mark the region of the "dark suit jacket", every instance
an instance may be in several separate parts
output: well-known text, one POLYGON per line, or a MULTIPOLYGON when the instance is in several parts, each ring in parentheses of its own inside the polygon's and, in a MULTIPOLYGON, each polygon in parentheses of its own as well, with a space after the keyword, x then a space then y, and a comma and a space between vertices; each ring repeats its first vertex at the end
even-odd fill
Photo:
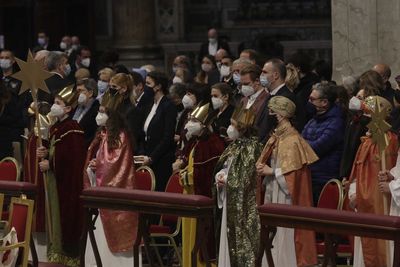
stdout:
POLYGON ((49 103, 53 103, 54 97, 64 88, 69 85, 73 83, 73 82, 68 79, 64 78, 57 74, 55 74, 48 78, 45 82, 50 92, 50 96, 46 93, 40 90, 39 89, 38 95, 38 99, 42 101, 46 101, 49 103))
POLYGON ((136 106, 137 108, 142 109, 147 107, 148 105, 153 104, 154 95, 154 91, 146 86, 145 86, 143 95, 140 99, 136 106))
MULTIPOLYGON (((161 99, 153 118, 149 124, 146 136, 143 130, 143 123, 141 127, 142 132, 141 139, 142 146, 144 149, 144 153, 139 153, 151 157, 152 161, 151 167, 156 175, 156 191, 164 191, 168 179, 172 172, 172 164, 175 159, 175 146, 174 137, 177 113, 176 106, 165 96, 161 99)), ((152 109, 153 103, 150 104, 146 110, 143 122, 145 122, 148 115, 152 109)))
MULTIPOLYGON (((275 96, 283 96, 288 98, 294 102, 295 103, 296 103, 296 99, 294 93, 289 90, 286 86, 283 86, 274 96, 268 95, 264 102, 264 104, 260 111, 261 113, 256 120, 256 128, 258 129, 258 133, 259 141, 265 144, 269 138, 269 134, 272 129, 273 126, 271 122, 271 118, 269 115, 268 103, 271 98, 275 96)), ((296 108, 296 112, 297 114, 297 110, 296 108)), ((295 117, 294 120, 296 119, 295 117)))
POLYGON ((85 143, 89 148, 90 143, 91 143, 94 137, 98 127, 95 119, 97 115, 99 108, 100 104, 99 104, 98 100, 95 100, 92 105, 90 109, 87 111, 79 122, 79 124, 83 130, 84 134, 85 143))
MULTIPOLYGON (((201 62, 204 56, 209 54, 208 48, 209 44, 208 40, 207 42, 202 43, 200 48, 199 55, 199 62, 201 62)), ((219 39, 218 38, 217 49, 217 50, 221 48, 224 49, 230 54, 230 49, 228 43, 219 39)))

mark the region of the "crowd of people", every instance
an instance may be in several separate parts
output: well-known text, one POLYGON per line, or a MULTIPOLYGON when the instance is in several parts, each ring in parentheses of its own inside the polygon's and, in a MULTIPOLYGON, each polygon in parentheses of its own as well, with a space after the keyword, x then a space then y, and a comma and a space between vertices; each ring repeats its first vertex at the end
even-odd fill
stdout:
MULTIPOLYGON (((19 94, 21 82, 11 76, 18 70, 12 50, 5 49, 0 52, 0 65, 2 76, 0 84, 0 158, 17 155, 14 143, 26 144, 21 158, 24 180, 37 184, 40 188, 36 204, 35 231, 47 233, 47 257, 49 261, 77 267, 79 258, 78 243, 82 228, 82 208, 79 203, 79 195, 82 189, 94 186, 106 186, 136 189, 135 168, 142 165, 151 167, 156 177, 156 191, 164 191, 171 175, 179 175, 185 194, 198 194, 214 198, 216 207, 214 228, 208 239, 208 252, 218 266, 254 266, 258 250, 260 226, 256 206, 265 203, 279 203, 304 206, 316 206, 323 186, 333 177, 347 182, 351 210, 383 215, 383 195, 392 200, 391 214, 398 215, 400 208, 399 194, 400 162, 397 158, 400 123, 400 91, 390 84, 391 71, 389 66, 379 63, 357 76, 349 76, 333 82, 330 65, 321 59, 313 63, 307 54, 300 52, 293 54, 286 62, 276 57, 261 63, 257 50, 245 49, 235 58, 228 44, 218 39, 218 32, 212 28, 195 61, 185 55, 177 55, 169 70, 161 71, 151 64, 131 69, 118 63, 118 55, 114 52, 105 53, 98 68, 89 48, 80 44, 78 37, 63 36, 58 49, 50 50, 46 33, 38 33, 38 47, 34 49, 35 60, 42 62, 43 68, 54 75, 45 81, 50 93, 39 92, 37 105, 33 104, 30 92, 19 94), (387 126, 386 170, 380 169, 381 153, 370 126, 371 114, 378 111, 385 114, 387 126)), ((100 250, 109 260, 129 255, 136 237, 137 213, 101 210, 96 233, 102 232, 100 250)), ((273 255, 276 266, 313 266, 317 264, 314 232, 280 228, 274 240, 273 255)), ((389 266, 385 256, 385 245, 379 240, 362 238, 355 241, 354 266, 389 266)), ((183 218, 181 239, 183 267, 190 266, 191 254, 195 239, 196 220, 183 218)), ((204 265, 201 255, 198 259, 199 267, 204 265)), ((95 259, 87 257, 88 264, 95 259)))

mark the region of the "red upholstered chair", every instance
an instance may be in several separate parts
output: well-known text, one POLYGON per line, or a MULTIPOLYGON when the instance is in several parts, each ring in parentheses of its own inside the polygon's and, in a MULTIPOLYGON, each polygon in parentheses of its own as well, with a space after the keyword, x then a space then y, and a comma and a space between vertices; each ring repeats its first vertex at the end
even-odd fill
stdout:
MULTIPOLYGON (((326 184, 322 190, 320 196, 317 207, 324 208, 342 210, 343 205, 346 201, 347 196, 346 196, 343 185, 339 180, 335 179, 330 179, 326 184)), ((337 257, 342 258, 346 258, 349 266, 352 255, 352 248, 348 241, 348 236, 335 236, 336 240, 334 244, 337 255, 337 257)), ((317 250, 318 256, 323 256, 325 251, 325 244, 324 240, 317 240, 317 250)))
POLYGON ((9 214, 10 214, 7 227, 5 233, 9 233, 13 227, 16 230, 18 241, 16 244, 12 244, 0 247, 0 252, 6 252, 18 247, 23 249, 19 254, 21 266, 25 267, 28 266, 28 260, 30 244, 31 233, 31 229, 33 217, 33 213, 34 201, 27 199, 24 195, 20 198, 11 198, 10 210, 9 214))
POLYGON ((155 176, 153 171, 150 167, 146 166, 141 166, 136 170, 135 175, 136 189, 154 191, 156 185, 155 176))
POLYGON ((5 157, 7 158, 3 158, 0 162, 0 180, 13 181, 18 181, 20 176, 20 169, 17 160, 11 157, 5 157))
MULTIPOLYGON (((156 249, 158 259, 160 264, 162 265, 162 263, 157 247, 173 247, 178 259, 181 267, 182 265, 182 260, 181 255, 179 252, 178 247, 175 241, 175 237, 179 235, 181 227, 181 218, 176 216, 170 215, 162 215, 160 221, 159 225, 150 225, 149 229, 151 240, 152 241, 151 246, 154 246, 156 249), (166 243, 157 243, 155 239, 156 237, 158 240, 161 238, 166 240, 166 243)), ((166 186, 165 192, 176 193, 183 193, 183 188, 179 181, 180 179, 179 172, 171 176, 166 186)))

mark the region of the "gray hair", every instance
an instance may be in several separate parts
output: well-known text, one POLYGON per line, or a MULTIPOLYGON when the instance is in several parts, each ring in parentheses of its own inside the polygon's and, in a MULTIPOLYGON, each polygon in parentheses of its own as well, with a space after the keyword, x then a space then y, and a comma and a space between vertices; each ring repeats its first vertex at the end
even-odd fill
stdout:
POLYGON ((62 64, 62 60, 64 56, 62 52, 56 51, 50 51, 48 55, 45 60, 45 64, 47 68, 47 70, 52 71, 56 69, 58 65, 62 64))
POLYGON ((77 83, 79 84, 77 85, 84 85, 84 87, 90 92, 91 90, 93 94, 93 98, 96 98, 98 94, 98 88, 97 83, 94 79, 90 78, 85 78, 87 79, 83 79, 77 83))
POLYGON ((312 90, 314 90, 318 92, 319 94, 319 98, 322 99, 327 99, 331 104, 335 102, 337 98, 337 94, 336 85, 327 81, 322 81, 322 82, 314 84, 312 87, 312 90))
POLYGON ((232 65, 245 64, 252 64, 254 63, 250 60, 246 58, 239 58, 235 60, 234 60, 232 65))

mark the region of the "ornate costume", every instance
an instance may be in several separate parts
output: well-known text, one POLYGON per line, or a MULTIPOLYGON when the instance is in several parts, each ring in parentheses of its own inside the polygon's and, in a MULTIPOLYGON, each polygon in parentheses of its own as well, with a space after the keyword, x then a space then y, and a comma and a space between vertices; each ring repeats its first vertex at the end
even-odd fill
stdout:
MULTIPOLYGON (((266 176, 264 182, 266 185, 264 203, 279 203, 312 207, 311 173, 308 166, 319 159, 310 146, 290 123, 287 119, 294 115, 295 106, 293 102, 286 98, 281 96, 276 96, 270 100, 268 107, 274 112, 284 117, 279 123, 277 127, 265 146, 258 162, 269 165, 273 172, 271 176, 266 176)), ((272 255, 276 266, 307 266, 317 264, 315 238, 315 233, 311 231, 278 227, 273 243, 272 255)))

